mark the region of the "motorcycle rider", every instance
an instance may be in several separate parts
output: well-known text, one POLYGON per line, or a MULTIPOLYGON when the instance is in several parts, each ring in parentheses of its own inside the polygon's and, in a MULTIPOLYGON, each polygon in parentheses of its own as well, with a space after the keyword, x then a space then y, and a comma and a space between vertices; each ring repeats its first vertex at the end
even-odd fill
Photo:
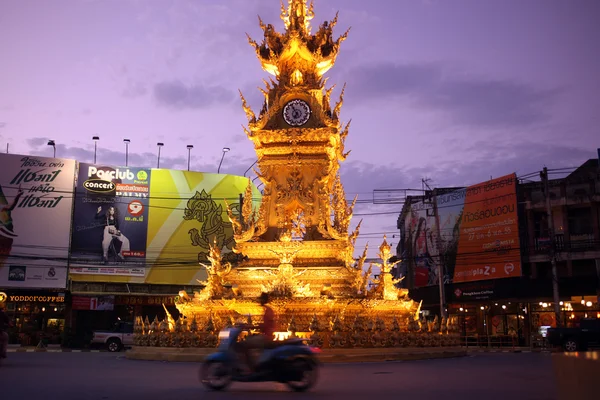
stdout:
POLYGON ((251 370, 248 372, 253 372, 256 366, 256 362, 251 355, 252 350, 264 350, 268 342, 273 341, 273 337, 275 330, 275 314, 272 308, 268 306, 270 299, 269 293, 262 292, 259 298, 260 305, 264 308, 263 321, 259 326, 260 333, 256 335, 250 336, 242 343, 242 353, 245 359, 247 367, 251 370))

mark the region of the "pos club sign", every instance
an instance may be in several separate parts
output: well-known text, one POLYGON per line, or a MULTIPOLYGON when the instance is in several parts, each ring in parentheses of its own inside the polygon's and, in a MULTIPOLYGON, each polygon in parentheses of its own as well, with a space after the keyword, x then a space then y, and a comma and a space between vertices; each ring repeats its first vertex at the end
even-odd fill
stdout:
POLYGON ((74 210, 73 229, 71 274, 84 274, 141 277, 143 280, 146 248, 149 193, 150 193, 150 170, 141 168, 115 167, 80 163, 79 167, 74 210))

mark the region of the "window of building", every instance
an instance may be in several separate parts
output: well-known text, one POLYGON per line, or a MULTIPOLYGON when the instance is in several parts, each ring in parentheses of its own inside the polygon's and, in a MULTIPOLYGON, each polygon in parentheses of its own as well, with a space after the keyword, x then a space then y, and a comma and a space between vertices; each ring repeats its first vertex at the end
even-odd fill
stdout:
POLYGON ((568 211, 569 235, 576 235, 593 234, 593 226, 592 211, 590 207, 585 207, 581 208, 570 208, 568 211))

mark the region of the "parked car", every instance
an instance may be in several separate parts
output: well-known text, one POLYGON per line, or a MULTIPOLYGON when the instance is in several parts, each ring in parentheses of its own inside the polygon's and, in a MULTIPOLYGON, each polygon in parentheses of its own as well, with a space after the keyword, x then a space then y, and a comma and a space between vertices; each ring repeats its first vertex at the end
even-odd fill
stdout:
POLYGON ((547 339, 549 344, 553 346, 562 346, 565 351, 571 352, 581 350, 586 350, 590 348, 600 348, 600 319, 582 319, 578 328, 550 328, 547 332, 547 339))
POLYGON ((133 345, 133 323, 120 321, 116 323, 113 329, 109 331, 94 331, 91 343, 92 345, 97 344, 105 345, 110 352, 117 352, 124 348, 124 347, 133 345))

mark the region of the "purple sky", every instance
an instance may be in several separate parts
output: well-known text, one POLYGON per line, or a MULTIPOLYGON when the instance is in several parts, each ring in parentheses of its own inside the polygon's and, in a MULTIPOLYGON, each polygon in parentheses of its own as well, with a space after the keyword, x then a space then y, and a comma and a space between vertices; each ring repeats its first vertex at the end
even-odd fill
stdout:
MULTIPOLYGON (((341 118, 353 121, 346 148, 353 151, 342 166, 342 177, 349 199, 359 192, 361 201, 371 199, 373 188, 420 188, 421 177, 431 178, 431 186, 467 185, 512 172, 522 174, 548 167, 571 167, 595 157, 600 143, 600 50, 600 2, 595 0, 413 0, 409 1, 316 0, 314 26, 340 12, 337 34, 352 26, 348 40, 344 42, 335 67, 328 73, 329 83, 348 84, 341 118)), ((256 14, 282 31, 278 0, 23 0, 0 2, 0 150, 10 143, 10 153, 52 155, 47 139, 57 141, 57 156, 89 162, 93 159, 93 135, 100 136, 98 162, 110 164, 124 164, 124 138, 130 138, 130 166, 156 166, 156 142, 166 143, 161 152, 161 167, 187 168, 187 144, 193 144, 192 169, 215 173, 223 145, 231 148, 220 171, 240 175, 255 161, 253 147, 240 126, 246 122, 236 90, 240 89, 258 112, 262 96, 256 88, 265 76, 244 33, 261 40, 256 14)), ((397 215, 364 216, 362 233, 394 232, 397 215)), ((399 211, 400 206, 362 204, 354 213, 399 211)), ((373 250, 381 240, 379 235, 363 235, 360 246, 370 239, 373 250)))

